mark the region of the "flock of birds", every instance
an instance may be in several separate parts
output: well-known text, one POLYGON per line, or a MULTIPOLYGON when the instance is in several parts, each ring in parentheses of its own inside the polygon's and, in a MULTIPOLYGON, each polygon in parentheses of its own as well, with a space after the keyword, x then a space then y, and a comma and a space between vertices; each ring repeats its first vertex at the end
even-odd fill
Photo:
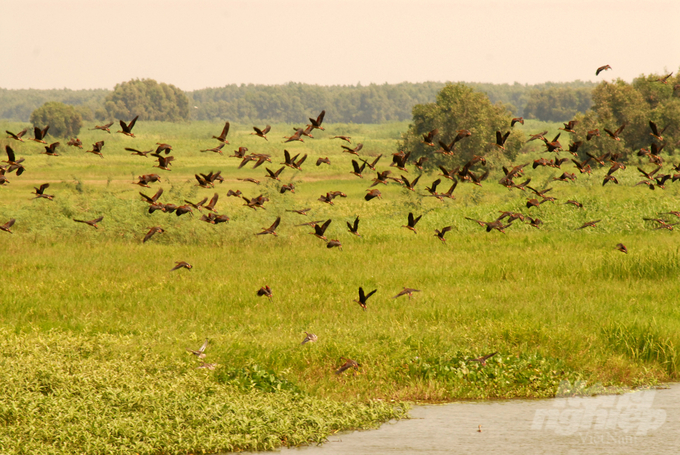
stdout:
MULTIPOLYGON (((536 189, 530 186, 531 177, 517 183, 527 168, 550 167, 559 169, 570 161, 580 174, 592 174, 592 165, 609 166, 601 185, 618 184, 615 174, 626 169, 620 155, 612 153, 596 156, 588 153, 585 161, 579 160, 577 153, 582 141, 570 142, 566 148, 559 142, 561 132, 550 140, 545 131, 531 135, 528 141, 542 140, 546 152, 553 153, 554 159, 541 158, 503 170, 504 175, 498 182, 509 189, 532 192, 526 203, 527 210, 557 199, 548 194, 553 188, 536 189), (572 159, 558 157, 562 151, 572 154, 572 159)), ((348 144, 341 146, 344 153, 353 154, 351 174, 363 179, 366 168, 376 173, 364 197, 366 201, 382 197, 380 190, 374 187, 394 182, 413 192, 423 173, 410 180, 401 173, 397 178, 389 169, 378 171, 376 167, 383 154, 369 160, 359 156, 363 143, 353 144, 350 136, 332 136, 348 144)), ((440 164, 440 176, 452 182, 446 192, 437 191, 442 179, 438 178, 424 188, 429 195, 441 201, 455 198, 454 192, 460 182, 481 186, 489 176, 489 171, 477 170, 486 166, 486 157, 474 155, 466 164, 449 169, 440 164)), ((148 204, 148 212, 174 213, 177 217, 197 210, 202 213, 201 221, 211 224, 227 223, 231 219, 216 209, 219 196, 216 192, 209 201, 207 197, 197 202, 186 201, 181 205, 160 202, 163 191, 161 187, 152 197, 140 192, 143 201, 148 204)), ((649 125, 653 142, 648 149, 641 149, 636 155, 647 158, 655 168, 647 171, 637 168, 644 179, 638 183, 651 189, 664 188, 667 182, 680 180, 680 174, 662 174, 663 160, 660 154, 665 145, 663 135, 668 126, 660 128, 650 120, 649 125)), ((518 220, 539 229, 543 220, 518 212, 504 211, 494 220, 486 221, 465 217, 490 232, 495 230, 502 233, 518 220)), ((456 144, 474 134, 469 130, 459 129, 451 142, 435 141, 440 131, 435 129, 423 134, 423 142, 436 153, 454 157, 456 144)), ((141 157, 153 156, 157 161, 156 168, 169 172, 174 160, 172 144, 158 143, 155 149, 144 151, 129 147, 124 149, 141 157)), ((8 144, 5 148, 7 159, 0 167, 0 185, 8 185, 7 175, 14 173, 18 177, 26 171, 24 158, 17 158, 13 149, 8 144)), ((324 110, 315 118, 309 118, 310 123, 304 128, 295 128, 292 135, 284 137, 284 143, 304 142, 304 138, 313 138, 314 129, 323 130, 324 110)), ((300 171, 308 155, 292 155, 284 149, 282 166, 275 170, 265 167, 267 178, 278 181, 285 167, 300 171)), ((254 169, 272 161, 271 154, 249 153, 247 147, 240 147, 230 156, 241 160, 239 169, 251 163, 254 169)), ((311 234, 326 242, 326 247, 343 249, 339 239, 328 239, 325 234, 332 220, 328 219, 303 223, 296 226, 308 226, 314 230, 311 234)), ((49 144, 45 141, 49 126, 42 128, 35 127, 33 141, 44 145, 46 156, 58 156, 59 141, 49 144)), ((241 197, 245 207, 262 210, 269 199, 262 194, 249 199, 239 191, 228 190, 227 197, 241 197)), ((215 183, 225 181, 219 171, 195 175, 198 187, 214 190, 215 183)), ((200 151, 223 154, 231 123, 226 122, 220 134, 212 137, 220 144, 200 151)), ((393 154, 390 166, 406 174, 411 152, 401 151, 393 154)), ((139 176, 136 184, 145 188, 162 180, 159 174, 151 173, 139 176)), ((137 117, 128 122, 119 119, 120 133, 133 139, 137 117)), ((320 202, 334 206, 334 199, 348 197, 342 191, 330 191, 318 197, 320 202)), ((49 182, 34 188, 35 199, 53 200, 55 196, 47 193, 49 182)), ((416 216, 410 211, 403 227, 417 234, 416 227, 423 215, 416 216)), ((272 224, 253 235, 278 235, 276 231, 282 220, 279 215, 272 224)), ((496 131, 494 146, 503 151, 510 132, 496 131)), ((342 358, 344 362, 336 371, 337 375, 349 369, 359 370, 360 365, 352 359, 342 358)), ((661 218, 643 218, 657 223, 656 229, 672 229, 677 223, 661 218)), ((367 310, 367 301, 377 290, 366 293, 360 286, 358 304, 363 310, 367 310)), ((626 125, 622 124, 616 130, 604 129, 609 140, 618 141, 626 125)), ((254 126, 251 134, 266 140, 272 128, 267 124, 263 129, 254 126)), ((103 157, 105 140, 95 142, 87 152, 103 157)), ((161 226, 151 226, 141 242, 148 242, 154 235, 166 232, 161 226)), ((187 349, 201 361, 206 357, 207 340, 198 350, 187 349)), ((576 180, 576 173, 564 171, 555 181, 567 182, 576 180)), ((445 234, 452 230, 452 226, 444 226, 433 234, 442 242, 446 242, 445 234)), ((351 234, 359 236, 359 216, 346 226, 351 234)), ((97 229, 105 216, 90 220, 73 219, 97 229)), ((6 131, 10 138, 22 143, 28 129, 15 133, 6 131)), ((574 135, 577 121, 571 120, 559 129, 574 135)), ((257 296, 273 297, 272 289, 267 284, 257 291, 257 296)), ((419 290, 406 287, 393 298, 408 295, 409 299, 419 290)), ((295 193, 294 183, 280 185, 280 193, 295 193)), ((191 269, 193 265, 179 260, 171 270, 191 269)), ((67 141, 68 146, 83 148, 81 140, 74 136, 67 141)), ((421 171, 429 156, 422 156, 412 164, 421 171)), ((311 207, 286 211, 307 217, 311 207)), ((600 136, 600 131, 596 129, 586 133, 587 142, 600 136)), ((317 341, 316 334, 305 332, 304 344, 317 341)), ((16 220, 11 218, 0 229, 9 233, 16 220)), ((112 122, 93 128, 110 134, 112 122)), ((484 364, 495 352, 469 361, 484 364)), ((575 229, 594 227, 602 220, 592 220, 575 229)), ((330 159, 319 157, 315 166, 330 165, 330 159)), ((524 123, 524 118, 512 118, 510 128, 524 123)), ((582 209, 582 204, 574 199, 564 202, 582 209)), ((627 254, 626 246, 619 242, 614 248, 627 254)), ((203 362, 198 368, 212 369, 217 365, 203 362)), ((253 178, 237 179, 259 185, 260 181, 253 178)), ((596 74, 612 68, 606 65, 597 69, 596 74)), ((665 213, 680 218, 680 210, 665 213)), ((659 79, 664 84, 672 73, 659 79)), ((679 164, 672 167, 674 171, 680 172, 679 164)))

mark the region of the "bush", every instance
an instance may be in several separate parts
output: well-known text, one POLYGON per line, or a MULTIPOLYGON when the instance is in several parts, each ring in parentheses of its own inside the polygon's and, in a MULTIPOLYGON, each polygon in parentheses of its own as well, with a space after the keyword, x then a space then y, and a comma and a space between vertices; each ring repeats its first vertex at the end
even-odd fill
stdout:
POLYGON ((48 125, 50 126, 49 133, 56 137, 60 137, 64 138, 68 137, 77 136, 82 125, 82 116, 75 107, 58 102, 48 102, 39 108, 33 111, 30 117, 30 121, 34 127, 38 127, 43 128, 48 125))

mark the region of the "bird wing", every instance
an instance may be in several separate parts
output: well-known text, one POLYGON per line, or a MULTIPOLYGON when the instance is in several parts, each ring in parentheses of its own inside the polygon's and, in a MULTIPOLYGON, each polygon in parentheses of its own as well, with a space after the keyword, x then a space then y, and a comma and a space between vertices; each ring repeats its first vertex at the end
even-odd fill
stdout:
POLYGON ((414 219, 413 223, 413 227, 415 226, 422 217, 422 215, 418 216, 418 217, 414 219))
POLYGON ((271 130, 271 126, 270 125, 266 125, 266 126, 262 131, 261 130, 262 134, 266 134, 271 130))
POLYGON ((225 125, 220 136, 220 138, 226 138, 227 135, 229 131, 230 126, 230 122, 226 121, 225 125))
POLYGON ((356 152, 360 151, 363 147, 363 143, 359 143, 355 149, 354 148, 354 152, 356 152))
POLYGON ((355 173, 360 174, 361 174, 362 170, 359 166, 356 160, 352 160, 352 165, 355 173))
POLYGON ((5 148, 6 153, 8 157, 8 161, 13 162, 15 162, 16 159, 15 154, 12 148, 8 145, 6 145, 5 148))
POLYGON ((325 231, 331 223, 333 221, 330 219, 325 222, 324 223, 319 229, 322 236, 325 232, 325 231))
POLYGON ((270 228, 271 231, 273 231, 279 226, 281 219, 280 215, 279 217, 277 217, 275 221, 270 228))
POLYGON ((365 296, 365 300, 366 300, 371 297, 371 296, 377 292, 377 289, 374 290, 370 292, 365 296))
POLYGON ((408 226, 414 227, 414 217, 412 213, 410 212, 409 211, 408 218, 408 226))

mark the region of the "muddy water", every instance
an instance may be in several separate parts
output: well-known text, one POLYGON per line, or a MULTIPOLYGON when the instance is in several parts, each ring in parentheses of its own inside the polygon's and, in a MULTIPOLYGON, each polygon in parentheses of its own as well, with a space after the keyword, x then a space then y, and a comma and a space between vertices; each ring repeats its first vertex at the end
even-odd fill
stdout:
POLYGON ((412 419, 384 424, 380 429, 332 436, 325 445, 282 450, 286 455, 341 454, 518 454, 574 455, 597 454, 680 454, 680 384, 675 384, 666 389, 647 390, 615 395, 572 397, 527 401, 463 402, 440 405, 416 406, 410 413, 412 419))

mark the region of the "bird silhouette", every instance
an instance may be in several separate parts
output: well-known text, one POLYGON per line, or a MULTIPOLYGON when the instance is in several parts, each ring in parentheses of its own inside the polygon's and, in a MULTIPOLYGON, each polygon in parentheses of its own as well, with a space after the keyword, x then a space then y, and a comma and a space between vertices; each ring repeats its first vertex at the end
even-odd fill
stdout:
POLYGON ((75 222, 83 223, 91 226, 95 228, 96 229, 98 229, 98 223, 102 221, 104 217, 102 216, 92 220, 82 220, 74 219, 75 222))
MULTIPOLYGON (((212 136, 212 138, 216 139, 224 144, 229 144, 229 141, 225 140, 228 134, 230 126, 230 122, 227 121, 220 135, 218 136, 212 136)), ((222 146, 218 147, 221 149, 222 146)))
POLYGON ((133 120, 126 124, 123 120, 119 120, 119 125, 120 123, 121 128, 118 132, 130 137, 135 137, 135 136, 132 132, 132 130, 135 125, 138 118, 138 116, 135 116, 133 120))
POLYGON ((603 71, 607 70, 611 70, 612 69, 610 65, 605 65, 597 68, 596 72, 596 76, 597 76, 603 71))
POLYGON ((275 229, 279 226, 281 219, 280 217, 277 217, 273 224, 269 227, 267 228, 263 228, 262 227, 263 231, 254 235, 260 235, 271 234, 275 236, 279 235, 275 232, 275 229))
POLYGON ((367 294, 365 294, 363 289, 361 286, 359 289, 359 300, 355 300, 353 301, 357 303, 363 308, 361 309, 366 310, 367 308, 366 306, 368 298, 369 298, 378 290, 376 289, 372 291, 367 294))
POLYGON ((176 265, 169 271, 174 271, 180 269, 180 268, 184 268, 189 270, 193 268, 194 267, 190 264, 184 261, 179 261, 175 262, 176 265))
POLYGON ((359 217, 357 216, 352 224, 349 222, 346 223, 348 228, 349 232, 359 237, 362 237, 358 233, 359 217))
POLYGON ((302 345, 303 345, 309 342, 310 343, 312 343, 318 341, 318 337, 315 334, 304 331, 304 332, 306 335, 301 344, 302 345))
POLYGON ((157 233, 163 233, 166 231, 159 226, 155 226, 150 228, 149 229, 143 240, 143 243, 145 243, 152 237, 157 233))
POLYGON ((422 217, 422 215, 421 215, 416 218, 415 219, 411 211, 408 215, 408 220, 407 225, 402 225, 402 227, 404 227, 414 232, 414 233, 418 233, 417 232, 415 228, 416 225, 422 217))
POLYGON ((12 234, 12 232, 10 228, 14 225, 16 220, 14 219, 10 219, 9 221, 2 225, 0 225, 0 230, 12 234))
POLYGON ((199 359, 202 359, 206 357, 205 351, 208 345, 208 339, 205 339, 204 343, 201 346, 198 350, 194 350, 187 348, 186 350, 194 355, 199 359))
POLYGON ((393 297, 393 299, 399 298, 400 297, 404 295, 408 295, 410 301, 413 293, 417 292, 421 292, 420 290, 412 288, 403 287, 403 290, 393 297))
POLYGON ((266 285, 262 287, 257 291, 257 296, 261 297, 264 296, 271 300, 273 296, 273 293, 271 288, 267 285, 266 285))
POLYGON ((447 226, 441 229, 441 231, 435 228, 435 236, 444 243, 447 241, 444 237, 446 233, 452 230, 452 226, 447 226))

